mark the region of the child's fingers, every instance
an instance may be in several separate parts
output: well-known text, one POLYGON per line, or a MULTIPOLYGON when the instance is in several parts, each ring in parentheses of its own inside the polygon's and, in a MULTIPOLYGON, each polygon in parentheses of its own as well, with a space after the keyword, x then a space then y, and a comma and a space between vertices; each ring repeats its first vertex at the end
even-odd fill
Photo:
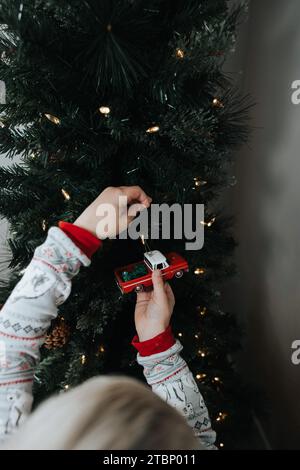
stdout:
POLYGON ((164 287, 164 283, 161 272, 160 270, 154 270, 152 274, 152 280, 154 291, 154 295, 158 297, 162 300, 165 300, 166 296, 165 288, 164 287))
POLYGON ((121 188, 124 195, 126 195, 128 199, 128 203, 130 204, 133 202, 138 202, 142 204, 147 207, 149 207, 151 203, 152 199, 152 198, 148 196, 142 188, 138 186, 131 186, 125 187, 127 186, 122 186, 121 188))

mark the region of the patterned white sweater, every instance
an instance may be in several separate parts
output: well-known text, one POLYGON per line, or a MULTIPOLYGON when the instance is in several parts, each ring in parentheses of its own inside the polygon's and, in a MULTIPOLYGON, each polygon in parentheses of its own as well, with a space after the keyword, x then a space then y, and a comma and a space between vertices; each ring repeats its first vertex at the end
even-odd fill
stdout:
MULTIPOLYGON (((34 257, 4 306, 0 312, 0 443, 4 442, 30 414, 32 405, 32 387, 35 369, 40 359, 39 351, 51 322, 57 316, 58 308, 70 295, 72 278, 78 273, 81 266, 89 266, 90 260, 70 239, 61 229, 54 227, 49 230, 47 240, 35 250, 34 257)), ((142 358, 138 353, 137 361, 144 367, 144 372, 147 382, 158 395, 185 416, 188 422, 201 442, 201 446, 210 449, 214 449, 215 433, 212 429, 207 409, 193 377, 186 363, 179 354, 182 349, 181 343, 178 341, 166 351, 142 358)))

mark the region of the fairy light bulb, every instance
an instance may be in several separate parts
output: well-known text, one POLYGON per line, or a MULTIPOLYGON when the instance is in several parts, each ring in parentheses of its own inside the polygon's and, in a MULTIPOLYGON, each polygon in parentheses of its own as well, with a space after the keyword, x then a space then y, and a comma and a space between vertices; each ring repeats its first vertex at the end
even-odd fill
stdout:
POLYGON ((215 97, 212 102, 212 103, 214 107, 223 108, 224 106, 224 104, 216 97, 215 97))
POLYGON ((200 275, 205 273, 205 270, 202 268, 197 268, 194 270, 194 274, 196 275, 200 275))
POLYGON ((70 194, 64 189, 62 188, 61 190, 62 194, 67 202, 68 201, 72 198, 71 197, 70 194))
POLYGON ((204 358, 205 356, 206 358, 206 352, 203 350, 199 350, 198 353, 200 356, 204 358))
POLYGON ((202 307, 204 308, 200 309, 200 315, 202 316, 206 315, 207 311, 207 308, 206 307, 202 307))
POLYGON ((225 412, 219 412, 217 418, 216 417, 216 422, 221 422, 225 420, 227 418, 228 414, 225 412))
POLYGON ((86 357, 83 353, 83 355, 81 355, 81 363, 83 366, 86 362, 86 357))
POLYGON ((48 113, 45 113, 44 116, 51 122, 56 125, 58 125, 62 122, 61 121, 58 117, 48 113))
POLYGON ((69 385, 68 384, 64 386, 64 389, 67 390, 69 389, 69 385))
POLYGON ((206 185, 207 183, 207 181, 203 180, 198 177, 195 177, 193 178, 194 182, 196 188, 199 188, 206 185))
POLYGON ((158 132, 160 128, 158 127, 160 126, 157 125, 149 127, 146 131, 146 133, 154 133, 158 132))
POLYGON ((178 337, 182 337, 183 335, 180 331, 178 334, 178 337))
POLYGON ((177 58, 182 59, 183 59, 185 55, 184 51, 180 48, 177 48, 176 50, 176 54, 177 58))
POLYGON ((103 345, 100 345, 99 350, 100 353, 104 353, 105 351, 105 349, 103 345))
POLYGON ((109 112, 111 111, 109 107, 107 106, 102 106, 99 108, 99 112, 104 115, 106 116, 111 113, 109 112))
POLYGON ((224 446, 223 442, 222 444, 221 442, 219 445, 220 448, 223 448, 224 446))
POLYGON ((210 227, 211 227, 214 222, 215 222, 216 218, 217 217, 213 217, 208 223, 207 221, 207 226, 210 227))
POLYGON ((201 221, 200 223, 205 226, 210 227, 212 226, 216 219, 216 217, 213 217, 213 218, 208 221, 209 222, 201 221))
POLYGON ((196 375, 196 379, 198 380, 202 380, 206 378, 207 376, 208 375, 204 373, 200 373, 196 375))
POLYGON ((42 227, 43 231, 46 231, 47 227, 46 221, 45 218, 42 222, 42 227))

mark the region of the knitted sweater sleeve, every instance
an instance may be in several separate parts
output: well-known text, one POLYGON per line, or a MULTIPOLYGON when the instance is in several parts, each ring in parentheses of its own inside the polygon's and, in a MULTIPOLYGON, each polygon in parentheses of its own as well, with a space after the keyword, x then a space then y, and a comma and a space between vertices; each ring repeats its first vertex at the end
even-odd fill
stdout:
POLYGON ((8 435, 12 433, 31 411, 32 401, 32 386, 35 370, 40 358, 39 349, 43 343, 51 321, 57 316, 57 308, 69 297, 71 290, 71 280, 79 271, 81 265, 87 266, 91 263, 88 257, 60 228, 54 227, 49 230, 47 240, 36 249, 33 259, 25 271, 24 275, 13 291, 0 312, 0 442, 4 441, 8 435))
MULTIPOLYGON (((138 363, 144 367, 144 374, 147 381, 154 391, 165 401, 178 410, 178 412, 184 415, 188 423, 193 429, 196 436, 199 440, 202 449, 212 450, 216 449, 215 444, 216 434, 211 427, 211 423, 207 408, 193 376, 187 364, 180 354, 183 345, 177 340, 172 346, 167 349, 160 352, 149 355, 144 355, 138 354, 137 359, 138 363)), ((166 341, 162 338, 159 338, 159 342, 163 341, 166 345, 166 341)), ((168 336, 168 330, 165 334, 168 336)), ((159 347, 158 343, 155 347, 159 347)))

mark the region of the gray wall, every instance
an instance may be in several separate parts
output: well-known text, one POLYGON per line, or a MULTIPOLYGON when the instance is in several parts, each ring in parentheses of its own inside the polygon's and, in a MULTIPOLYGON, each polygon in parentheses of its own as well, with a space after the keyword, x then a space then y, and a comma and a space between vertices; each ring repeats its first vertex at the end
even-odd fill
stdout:
POLYGON ((243 70, 242 87, 253 95, 256 105, 252 112, 252 123, 255 128, 249 148, 244 148, 238 156, 236 171, 239 181, 232 195, 233 210, 237 218, 236 234, 240 244, 238 251, 238 261, 240 272, 240 280, 232 300, 233 306, 242 316, 247 334, 246 353, 243 365, 248 377, 261 384, 268 395, 270 403, 270 414, 268 419, 262 422, 265 433, 273 448, 289 448, 300 449, 300 367, 291 364, 291 343, 300 337, 300 143, 300 105, 296 106, 291 103, 291 83, 300 77, 300 0, 251 0, 248 23, 242 27, 236 58, 232 65, 234 71, 243 70))

